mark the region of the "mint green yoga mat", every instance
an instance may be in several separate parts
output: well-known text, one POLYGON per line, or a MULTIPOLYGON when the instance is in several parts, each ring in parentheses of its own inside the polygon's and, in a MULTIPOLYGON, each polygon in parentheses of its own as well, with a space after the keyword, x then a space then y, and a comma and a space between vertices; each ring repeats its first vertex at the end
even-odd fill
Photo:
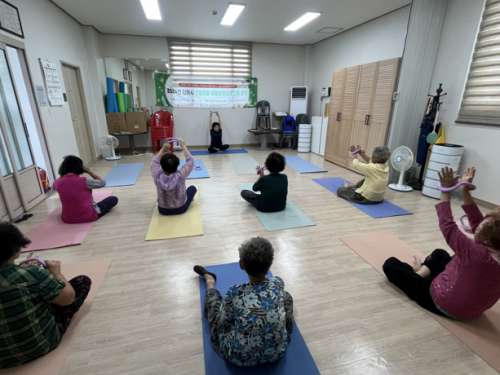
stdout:
POLYGON ((249 156, 231 156, 230 159, 232 163, 234 168, 238 175, 257 175, 256 167, 258 163, 253 157, 249 156))
MULTIPOLYGON (((273 231, 310 226, 314 226, 316 224, 309 219, 306 215, 289 200, 287 200, 286 207, 284 211, 272 213, 265 213, 258 211, 252 204, 252 208, 268 232, 269 231, 273 231)), ((248 183, 246 184, 240 184, 236 185, 240 192, 243 190, 248 190, 252 191, 253 183, 248 183)))
POLYGON ((117 98, 118 110, 120 112, 126 112, 126 106, 124 94, 119 92, 120 93, 116 93, 117 98))

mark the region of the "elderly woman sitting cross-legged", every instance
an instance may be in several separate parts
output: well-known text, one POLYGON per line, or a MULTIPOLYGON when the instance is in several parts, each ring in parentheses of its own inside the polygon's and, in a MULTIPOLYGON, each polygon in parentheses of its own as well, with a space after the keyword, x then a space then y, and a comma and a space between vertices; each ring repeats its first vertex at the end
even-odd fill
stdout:
POLYGON ((279 360, 284 354, 290 341, 293 327, 293 301, 291 295, 284 290, 284 282, 280 277, 265 278, 272 264, 274 256, 274 250, 271 244, 267 239, 256 237, 246 241, 239 247, 240 267, 247 272, 250 282, 245 284, 231 286, 223 299, 219 291, 215 289, 216 275, 207 271, 201 266, 195 266, 193 270, 205 279, 207 288, 206 293, 204 314, 208 319, 211 335, 212 346, 218 355, 237 366, 251 366, 279 360))
POLYGON ((390 156, 391 152, 388 147, 383 146, 375 147, 372 157, 365 155, 364 151, 360 150, 361 146, 357 146, 351 145, 350 152, 354 153, 355 157, 360 156, 366 163, 362 163, 356 159, 352 160, 354 169, 366 177, 356 184, 350 185, 345 182, 343 186, 336 191, 338 196, 352 202, 360 204, 374 204, 383 202, 385 193, 387 187, 389 176, 389 167, 386 163, 390 156), (357 190, 352 190, 352 188, 357 188, 357 190))

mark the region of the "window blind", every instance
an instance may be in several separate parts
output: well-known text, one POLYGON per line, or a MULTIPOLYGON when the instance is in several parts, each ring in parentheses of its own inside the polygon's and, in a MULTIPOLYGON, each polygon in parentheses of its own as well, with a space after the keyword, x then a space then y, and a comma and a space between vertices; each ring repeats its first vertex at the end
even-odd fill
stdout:
POLYGON ((500 0, 487 0, 486 2, 482 20, 472 60, 461 106, 458 117, 457 122, 462 122, 478 124, 496 125, 500 125, 500 0))
POLYGON ((202 40, 176 39, 168 38, 170 70, 173 74, 188 75, 230 77, 252 77, 252 44, 243 42, 200 41, 202 40))

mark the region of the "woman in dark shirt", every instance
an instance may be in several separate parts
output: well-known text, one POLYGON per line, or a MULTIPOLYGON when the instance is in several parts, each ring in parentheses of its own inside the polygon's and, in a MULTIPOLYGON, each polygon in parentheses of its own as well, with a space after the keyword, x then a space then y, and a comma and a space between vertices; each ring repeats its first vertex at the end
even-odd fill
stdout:
POLYGON ((220 151, 226 151, 229 147, 229 145, 224 145, 222 142, 222 137, 221 120, 218 112, 212 112, 211 110, 209 120, 210 130, 211 142, 210 146, 207 150, 211 153, 216 153, 220 151), (212 113, 216 113, 218 118, 218 122, 212 122, 212 113))
MULTIPOLYGON (((247 190, 240 191, 242 198, 256 207, 260 212, 276 212, 283 211, 286 206, 288 187, 287 175, 279 173, 285 169, 286 162, 284 156, 273 151, 267 158, 265 162, 265 166, 269 172, 269 175, 264 175, 264 169, 259 171, 259 176, 253 187, 253 191, 247 190), (261 194, 256 194, 255 191, 260 191, 261 194)), ((261 166, 257 166, 258 171, 261 166)))

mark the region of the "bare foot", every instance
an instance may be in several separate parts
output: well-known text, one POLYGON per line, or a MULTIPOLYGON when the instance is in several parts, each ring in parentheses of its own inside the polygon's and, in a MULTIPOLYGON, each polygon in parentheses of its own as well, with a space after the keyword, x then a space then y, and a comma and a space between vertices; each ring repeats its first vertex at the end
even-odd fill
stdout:
POLYGON ((422 263, 420 258, 416 256, 414 256, 414 259, 412 264, 411 265, 415 273, 416 272, 422 267, 422 263))
POLYGON ((346 182, 344 180, 344 188, 350 188, 350 185, 346 182))

